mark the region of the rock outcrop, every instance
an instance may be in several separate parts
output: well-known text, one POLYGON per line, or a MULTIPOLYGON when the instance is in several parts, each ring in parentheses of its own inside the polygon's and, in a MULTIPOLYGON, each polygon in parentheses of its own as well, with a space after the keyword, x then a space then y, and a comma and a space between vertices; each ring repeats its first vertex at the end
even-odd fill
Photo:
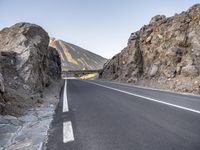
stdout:
POLYGON ((2 74, 0 72, 0 92, 3 93, 5 92, 4 84, 4 80, 2 74))
POLYGON ((65 42, 61 40, 56 40, 55 38, 51 38, 50 41, 49 45, 54 48, 58 51, 61 57, 62 66, 62 70, 64 71, 69 70, 95 70, 102 69, 104 64, 104 63, 108 60, 100 56, 82 48, 72 44, 65 42))
POLYGON ((61 61, 60 56, 58 52, 55 48, 49 46, 48 49, 48 56, 47 54, 48 62, 48 70, 47 68, 48 74, 51 78, 52 79, 56 79, 60 78, 61 74, 61 61))
POLYGON ((50 84, 51 79, 55 79, 59 78, 60 74, 60 62, 59 55, 55 49, 48 49, 49 41, 49 37, 46 31, 40 27, 40 26, 28 23, 18 23, 8 28, 5 28, 0 31, 0 90, 1 88, 0 97, 0 104, 5 106, 1 111, 8 113, 9 112, 18 113, 18 108, 25 107, 32 104, 31 100, 32 100, 31 94, 39 92, 42 93, 43 88, 50 84))
POLYGON ((104 65, 104 69, 101 73, 101 78, 112 80, 117 80, 136 84, 145 86, 149 86, 157 88, 161 88, 184 92, 189 92, 193 93, 200 94, 200 3, 192 7, 187 11, 168 18, 164 16, 159 15, 152 18, 149 24, 142 27, 138 32, 132 33, 128 41, 127 47, 120 53, 116 55, 104 65))

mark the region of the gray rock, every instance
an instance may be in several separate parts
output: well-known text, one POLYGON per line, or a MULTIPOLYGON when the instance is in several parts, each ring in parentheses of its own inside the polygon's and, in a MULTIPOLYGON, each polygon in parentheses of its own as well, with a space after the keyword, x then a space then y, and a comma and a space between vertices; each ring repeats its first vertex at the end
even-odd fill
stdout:
POLYGON ((54 113, 55 112, 48 110, 50 111, 39 111, 37 112, 40 119, 45 118, 52 117, 54 113))
POLYGON ((14 116, 8 115, 4 115, 6 116, 3 116, 3 118, 8 120, 13 119, 18 119, 14 116))
POLYGON ((153 17, 152 17, 150 21, 150 24, 156 23, 156 22, 161 20, 166 19, 166 16, 162 15, 157 15, 153 17))
POLYGON ((60 66, 61 68, 59 53, 54 49, 49 49, 49 37, 47 32, 41 27, 37 25, 28 23, 18 23, 8 28, 5 28, 0 31, 0 87, 0 112, 4 112, 4 114, 15 114, 17 115, 22 114, 25 109, 24 107, 30 107, 29 94, 40 92, 41 93, 45 87, 49 86, 50 81, 60 78, 60 66))
POLYGON ((23 87, 25 90, 29 90, 30 91, 31 90, 30 86, 29 86, 25 84, 24 83, 23 87))
POLYGON ((28 122, 33 122, 38 120, 39 119, 35 116, 33 115, 26 115, 18 118, 19 121, 28 122))
POLYGON ((31 145, 29 146, 25 146, 27 147, 20 148, 20 150, 42 150, 38 148, 40 147, 37 145, 31 145))
POLYGON ((191 65, 187 66, 186 66, 182 68, 181 73, 183 75, 186 77, 191 76, 191 77, 195 77, 199 75, 199 73, 196 67, 191 65))
POLYGON ((199 80, 200 76, 200 58, 199 60, 200 52, 200 28, 199 23, 200 15, 200 4, 192 6, 189 10, 168 18, 164 16, 158 15, 152 18, 149 25, 144 25, 138 32, 132 33, 128 41, 127 47, 124 48, 120 53, 116 55, 105 64, 103 69, 98 77, 109 80, 114 80, 131 83, 144 86, 150 86, 154 88, 160 88, 173 90, 185 92, 190 92, 200 94, 200 90, 199 86, 194 84, 195 80, 199 80), (162 83, 158 81, 168 81, 164 84, 160 84, 162 83), (178 78, 180 82, 175 82, 178 78), (187 80, 187 84, 185 83, 187 80))
POLYGON ((9 120, 2 118, 0 118, 0 124, 8 124, 9 122, 9 120))
POLYGON ((43 86, 49 83, 49 80, 47 71, 48 65, 47 67, 48 58, 47 60, 48 51, 49 37, 47 33, 39 26, 33 24, 25 23, 18 23, 9 28, 3 29, 0 33, 0 43, 1 51, 9 52, 11 51, 16 53, 16 58, 15 56, 16 61, 13 61, 14 66, 15 64, 16 70, 19 74, 20 78, 23 79, 24 83, 31 87, 31 89, 36 90, 42 89, 43 86))
POLYGON ((146 40, 146 43, 149 43, 151 41, 152 37, 153 36, 149 36, 146 40))
POLYGON ((3 133, 5 134, 0 134, 0 147, 7 147, 11 142, 12 136, 13 138, 14 133, 3 133))
POLYGON ((8 124, 3 126, 2 125, 0 132, 0 134, 10 133, 14 133, 17 132, 20 127, 19 126, 11 125, 13 124, 8 124))
POLYGON ((4 80, 2 74, 0 72, 0 92, 5 92, 4 84, 4 80))
POLYGON ((0 124, 0 128, 1 128, 7 124, 0 124))
POLYGON ((22 126, 24 124, 19 120, 15 119, 11 119, 10 122, 12 124, 18 126, 22 126))
POLYGON ((29 147, 31 144, 32 146, 32 140, 30 139, 25 139, 22 141, 20 141, 8 147, 7 150, 17 150, 29 147))
POLYGON ((149 73, 149 74, 151 77, 155 76, 158 70, 158 66, 157 65, 153 65, 149 73))

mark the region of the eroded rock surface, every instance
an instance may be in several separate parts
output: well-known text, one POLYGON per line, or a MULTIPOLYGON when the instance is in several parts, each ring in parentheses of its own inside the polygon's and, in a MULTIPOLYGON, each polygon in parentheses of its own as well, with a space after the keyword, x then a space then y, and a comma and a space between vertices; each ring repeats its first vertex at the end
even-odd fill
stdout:
POLYGON ((0 52, 6 54, 4 55, 10 56, 9 53, 13 53, 13 60, 9 63, 12 63, 14 66, 19 76, 23 81, 23 82, 31 88, 35 90, 40 89, 47 84, 48 84, 49 80, 48 76, 47 75, 47 60, 49 37, 47 33, 40 27, 39 26, 27 23, 19 23, 9 28, 4 28, 4 29, 0 31, 0 48, 1 48, 0 52))
POLYGON ((168 18, 164 16, 159 15, 152 18, 149 24, 142 27, 138 32, 132 33, 128 41, 127 47, 118 54, 116 55, 104 65, 104 68, 101 74, 101 78, 112 80, 117 80, 136 84, 141 85, 174 90, 184 92, 190 92, 200 94, 200 3, 192 7, 187 11, 168 18))
POLYGON ((23 109, 34 106, 34 104, 40 102, 40 98, 42 97, 42 92, 45 87, 49 86, 51 79, 54 80, 60 78, 60 60, 59 55, 55 49, 48 49, 49 41, 49 37, 47 32, 39 26, 34 24, 26 23, 18 23, 8 28, 5 28, 0 31, 0 112, 6 114, 17 115, 22 113, 23 109))

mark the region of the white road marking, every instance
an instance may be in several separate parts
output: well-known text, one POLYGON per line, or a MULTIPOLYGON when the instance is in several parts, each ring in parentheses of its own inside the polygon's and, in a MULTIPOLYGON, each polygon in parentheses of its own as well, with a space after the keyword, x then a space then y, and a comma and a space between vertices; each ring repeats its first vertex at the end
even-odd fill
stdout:
POLYGON ((67 97, 67 80, 65 80, 65 82, 63 94, 63 112, 68 112, 69 111, 67 97))
POLYGON ((120 92, 131 95, 145 99, 156 102, 167 105, 178 108, 189 111, 200 114, 200 111, 196 110, 181 106, 174 104, 170 104, 172 103, 165 102, 155 99, 140 95, 132 93, 122 90, 111 87, 96 83, 87 81, 86 82, 96 85, 106 88, 114 90, 120 92))
POLYGON ((102 80, 104 81, 99 81, 103 83, 105 82, 108 83, 112 83, 118 85, 122 85, 130 87, 142 89, 149 90, 158 91, 172 93, 176 94, 189 96, 198 97, 199 99, 200 96, 198 95, 196 95, 192 93, 180 92, 172 91, 165 89, 160 89, 148 87, 141 86, 137 85, 133 85, 125 83, 123 83, 112 81, 108 81, 102 80))
POLYGON ((63 125, 63 143, 67 143, 71 141, 74 141, 74 136, 73 132, 72 125, 71 121, 67 121, 69 122, 64 122, 63 125))
MULTIPOLYGON (((71 121, 66 121, 68 122, 63 122, 63 143, 67 143, 71 141, 74 141, 74 136, 73 132, 72 125, 71 121)), ((65 82, 63 94, 63 112, 67 112, 69 111, 67 97, 67 80, 65 80, 65 82)))

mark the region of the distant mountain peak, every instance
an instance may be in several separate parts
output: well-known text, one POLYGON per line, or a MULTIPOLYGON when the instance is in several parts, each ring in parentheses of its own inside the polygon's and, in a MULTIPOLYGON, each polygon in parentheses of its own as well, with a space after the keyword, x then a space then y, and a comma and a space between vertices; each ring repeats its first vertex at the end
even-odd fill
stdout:
POLYGON ((104 64, 104 63, 108 60, 104 58, 85 49, 70 43, 66 42, 62 40, 58 40, 55 38, 50 38, 49 45, 50 46, 56 49, 59 53, 61 58, 62 64, 62 70, 82 70, 87 69, 91 70, 102 69, 104 64))

